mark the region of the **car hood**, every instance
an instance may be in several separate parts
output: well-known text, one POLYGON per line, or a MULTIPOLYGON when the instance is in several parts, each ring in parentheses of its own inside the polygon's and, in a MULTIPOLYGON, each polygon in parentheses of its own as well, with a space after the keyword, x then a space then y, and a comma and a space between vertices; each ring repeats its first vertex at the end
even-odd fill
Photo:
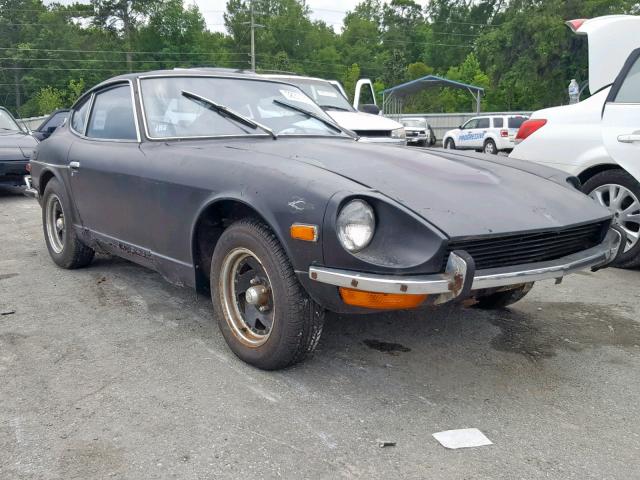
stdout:
POLYGON ((337 123, 342 127, 353 131, 372 130, 391 130, 404 127, 403 125, 393 120, 382 116, 359 112, 354 112, 334 111, 330 110, 326 112, 337 123))
POLYGON ((528 230, 546 230, 611 218, 609 212, 566 183, 567 174, 547 167, 503 157, 452 153, 444 150, 418 151, 404 147, 361 144, 357 142, 329 140, 306 141, 284 140, 249 146, 258 155, 275 155, 297 160, 334 173, 381 193, 410 209, 451 237, 510 233, 528 230))
POLYGON ((22 158, 26 159, 30 158, 32 150, 35 148, 38 142, 30 135, 22 133, 17 133, 0 131, 0 160, 18 160, 22 158))

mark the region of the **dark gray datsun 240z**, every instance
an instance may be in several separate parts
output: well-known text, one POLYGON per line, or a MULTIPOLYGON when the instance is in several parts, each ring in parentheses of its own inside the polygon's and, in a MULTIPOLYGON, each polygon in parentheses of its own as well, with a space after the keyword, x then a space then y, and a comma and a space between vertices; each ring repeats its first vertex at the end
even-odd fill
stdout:
POLYGON ((298 362, 313 351, 321 334, 325 308, 337 312, 369 312, 463 301, 485 308, 504 307, 522 298, 537 280, 560 278, 577 270, 604 267, 618 255, 625 235, 611 226, 610 213, 577 190, 577 180, 557 170, 509 159, 441 151, 429 151, 360 143, 334 123, 314 102, 295 86, 241 72, 205 69, 149 72, 116 77, 93 88, 76 102, 68 121, 38 147, 32 160, 32 192, 40 198, 47 247, 54 261, 63 268, 87 267, 96 251, 114 254, 158 271, 171 283, 209 289, 220 329, 231 349, 243 360, 262 369, 278 369, 298 362))

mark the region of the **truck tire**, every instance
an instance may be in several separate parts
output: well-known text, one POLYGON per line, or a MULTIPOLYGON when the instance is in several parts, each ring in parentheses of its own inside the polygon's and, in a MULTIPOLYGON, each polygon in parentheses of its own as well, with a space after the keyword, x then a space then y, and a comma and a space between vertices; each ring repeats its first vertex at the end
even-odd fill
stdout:
POLYGON ((447 138, 445 141, 444 146, 445 149, 450 149, 455 150, 456 148, 455 142, 451 138, 447 138))
POLYGON ((627 232, 627 245, 625 251, 613 265, 622 268, 632 268, 640 266, 640 183, 625 171, 616 169, 599 172, 583 184, 583 192, 592 197, 599 203, 609 209, 614 215, 614 222, 627 232))
POLYGON ((66 269, 74 269, 84 267, 90 264, 95 254, 94 250, 87 246, 78 238, 71 219, 71 205, 68 199, 64 188, 57 178, 52 178, 46 185, 42 199, 42 216, 44 235, 47 248, 52 259, 59 266, 66 269))
POLYGON ((230 349, 242 360, 260 369, 273 370, 284 368, 301 361, 312 354, 320 338, 324 320, 324 310, 310 298, 299 282, 283 248, 271 230, 258 220, 244 219, 233 224, 225 230, 218 241, 214 251, 211 266, 211 296, 218 325, 230 349))

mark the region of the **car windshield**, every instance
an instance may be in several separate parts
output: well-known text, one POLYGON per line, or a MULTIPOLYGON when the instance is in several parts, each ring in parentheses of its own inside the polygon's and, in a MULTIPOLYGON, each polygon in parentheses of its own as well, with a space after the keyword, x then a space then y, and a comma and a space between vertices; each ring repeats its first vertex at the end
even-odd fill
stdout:
POLYGON ((424 120, 418 119, 402 119, 402 124, 407 127, 420 127, 424 128, 425 124, 424 120))
POLYGON ((21 129, 14 119, 7 111, 0 109, 0 131, 22 131, 21 129))
POLYGON ((339 90, 332 84, 326 81, 313 79, 297 78, 287 78, 282 80, 296 85, 317 103, 321 107, 326 110, 354 111, 353 108, 339 90))
POLYGON ((196 77, 178 76, 174 77, 150 77, 141 80, 142 99, 149 138, 186 138, 253 135, 269 136, 268 132, 256 126, 258 124, 272 130, 277 136, 298 135, 325 136, 347 136, 333 125, 333 121, 306 95, 296 87, 266 80, 212 77, 196 77), (225 113, 223 106, 233 114, 225 113), (211 103, 216 103, 213 109, 211 103))

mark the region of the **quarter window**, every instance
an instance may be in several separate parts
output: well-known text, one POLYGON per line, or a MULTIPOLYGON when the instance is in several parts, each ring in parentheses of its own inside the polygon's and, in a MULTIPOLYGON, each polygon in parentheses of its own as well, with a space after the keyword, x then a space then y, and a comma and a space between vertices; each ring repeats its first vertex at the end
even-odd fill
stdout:
POLYGON ((496 128, 502 128, 503 126, 503 118, 499 117, 495 117, 494 119, 493 117, 493 127, 496 128))
POLYGON ((640 103, 640 56, 628 72, 616 96, 615 101, 617 103, 640 103))
POLYGON ((72 129, 79 133, 84 134, 87 116, 89 108, 90 102, 90 96, 88 96, 81 105, 76 108, 73 114, 71 125, 72 129))
POLYGON ((91 113, 86 136, 93 138, 119 140, 137 140, 137 135, 130 89, 129 85, 120 85, 109 89, 96 94, 93 107, 91 113))

